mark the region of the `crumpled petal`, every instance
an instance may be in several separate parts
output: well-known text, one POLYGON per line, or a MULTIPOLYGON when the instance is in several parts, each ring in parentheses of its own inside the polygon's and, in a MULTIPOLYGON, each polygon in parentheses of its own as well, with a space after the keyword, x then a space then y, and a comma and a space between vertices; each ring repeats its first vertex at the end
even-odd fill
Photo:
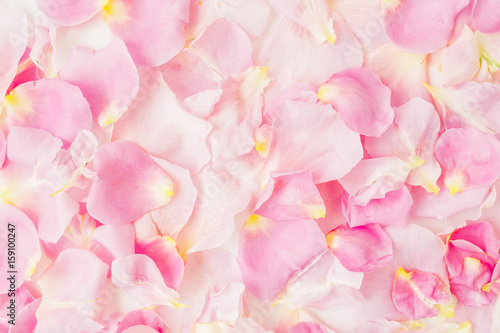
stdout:
POLYGON ((407 272, 401 267, 395 274, 392 295, 392 299, 397 309, 401 312, 408 318, 412 320, 435 316, 439 314, 439 310, 434 305, 449 302, 450 296, 439 289, 442 284, 438 277, 431 273, 418 270, 414 270, 407 272))

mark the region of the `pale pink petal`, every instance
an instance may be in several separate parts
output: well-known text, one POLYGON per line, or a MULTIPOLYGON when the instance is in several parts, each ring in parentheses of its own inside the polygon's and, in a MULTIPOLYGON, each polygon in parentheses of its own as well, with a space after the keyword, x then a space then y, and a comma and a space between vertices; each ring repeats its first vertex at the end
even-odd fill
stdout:
POLYGON ((320 325, 314 322, 302 322, 292 327, 287 333, 327 333, 326 329, 324 328, 320 325))
POLYGON ((158 308, 159 313, 169 328, 175 332, 190 332, 193 324, 203 312, 205 317, 211 320, 219 320, 227 322, 234 322, 240 315, 242 306, 241 302, 242 280, 240 269, 236 260, 229 252, 220 250, 207 250, 189 254, 186 259, 185 273, 178 291, 181 296, 180 302, 189 305, 189 307, 178 309, 163 306, 158 308))
POLYGON ((91 128, 92 124, 89 104, 77 87, 63 81, 55 79, 44 79, 37 81, 24 83, 12 90, 6 98, 6 106, 8 117, 9 127, 16 126, 21 126, 38 128, 47 130, 55 136, 60 138, 67 144, 73 140, 80 130, 91 128))
POLYGON ((316 87, 308 82, 302 82, 296 83, 292 81, 283 81, 272 81, 266 89, 265 98, 265 113, 273 119, 283 106, 287 100, 296 100, 305 102, 314 103, 317 101, 317 97, 315 93, 316 87))
POLYGON ((324 236, 314 222, 305 220, 298 220, 276 221, 253 214, 245 223, 240 235, 240 240, 238 260, 242 271, 245 284, 248 290, 257 297, 267 300, 273 300, 281 293, 290 277, 297 271, 301 269, 313 258, 326 249, 326 242, 324 236), (262 276, 266 276, 266 282, 262 281, 262 276))
POLYGON ((93 162, 94 169, 99 179, 95 179, 90 190, 87 206, 89 214, 104 224, 125 224, 137 219, 149 211, 160 207, 168 203, 175 192, 172 180, 150 156, 137 145, 128 141, 118 141, 103 146, 96 152, 93 162))
POLYGON ((296 101, 288 101, 277 114, 273 123, 269 155, 266 161, 266 166, 269 171, 304 170, 309 169, 315 183, 319 183, 341 178, 351 170, 362 158, 362 150, 359 135, 346 127, 340 115, 332 110, 330 106, 310 104, 296 101), (312 137, 310 133, 316 133, 312 137))
POLYGON ((233 177, 225 171, 218 172, 203 170, 193 179, 195 186, 200 189, 193 213, 187 223, 179 233, 177 240, 181 253, 192 253, 218 247, 224 243, 229 239, 235 228, 235 224, 234 217, 245 209, 249 202, 251 195, 250 190, 244 183, 233 177))
POLYGON ((417 0, 393 1, 389 0, 382 3, 382 7, 384 11, 384 27, 388 37, 395 45, 404 50, 418 54, 424 54, 431 53, 446 45, 450 40, 455 24, 455 17, 468 3, 467 1, 453 0, 455 1, 443 0, 417 0))
POLYGON ((52 166, 52 163, 62 145, 62 141, 44 130, 25 127, 12 127, 9 132, 6 146, 7 154, 3 169, 13 168, 16 176, 26 176, 26 171, 30 176, 36 170, 38 175, 45 176, 48 171, 52 166))
POLYGON ((155 0, 109 0, 104 8, 104 18, 107 23, 115 35, 123 40, 127 46, 134 60, 138 65, 151 66, 158 66, 165 63, 181 51, 184 46, 184 27, 188 20, 189 2, 182 0, 176 0, 167 2, 155 0))
POLYGON ((269 1, 275 8, 275 9, 284 15, 289 19, 309 32, 317 43, 321 44, 327 42, 331 44, 335 43, 337 38, 336 32, 334 28, 332 13, 328 5, 327 1, 321 0, 293 0, 289 1, 279 0, 271 0, 269 1))
POLYGON ((38 298, 25 306, 18 312, 16 320, 16 325, 11 327, 9 333, 18 333, 33 332, 37 324, 37 319, 35 315, 41 303, 42 299, 38 298))
POLYGON ((102 225, 96 228, 90 235, 90 241, 88 244, 88 248, 92 250, 103 262, 110 264, 116 258, 127 256, 134 253, 134 245, 135 235, 133 226, 129 224, 127 225, 102 225))
POLYGON ((165 305, 173 307, 181 307, 182 305, 178 303, 179 296, 176 291, 166 286, 160 271, 152 259, 145 255, 139 254, 135 254, 130 256, 119 258, 114 260, 111 266, 111 274, 112 282, 117 286, 124 289, 130 295, 145 307, 160 305, 165 305))
POLYGON ((0 202, 0 219, 3 230, 0 241, 4 246, 4 256, 0 259, 1 275, 0 294, 7 293, 16 289, 25 281, 30 279, 42 254, 40 243, 35 226, 31 220, 21 211, 13 206, 0 202))
POLYGON ((436 304, 447 303, 450 299, 449 295, 440 290, 442 284, 439 277, 431 273, 418 270, 414 270, 407 272, 401 267, 395 274, 392 292, 392 299, 397 309, 408 318, 413 320, 430 317, 434 317, 438 315, 439 311, 435 306, 436 304))
POLYGON ((178 100, 184 100, 193 95, 209 90, 217 90, 222 77, 216 72, 201 58, 192 54, 189 50, 183 50, 167 63, 161 66, 161 72, 166 83, 175 94, 178 100))
POLYGON ((386 232, 378 224, 372 224, 353 228, 344 226, 340 226, 326 235, 329 248, 338 258, 344 267, 351 271, 360 272, 370 272, 388 264, 392 261, 393 255, 392 242, 386 232))
POLYGON ((184 271, 184 263, 176 248, 176 242, 171 238, 167 236, 157 236, 152 238, 137 240, 135 244, 135 253, 147 255, 154 261, 161 273, 166 286, 175 289, 178 287, 182 279, 184 271))
POLYGON ((494 18, 500 16, 500 7, 499 3, 493 0, 477 0, 475 2, 472 14, 474 23, 478 30, 485 33, 491 33, 500 32, 500 22, 494 18))
POLYGON ((191 40, 197 37, 203 30, 207 26, 215 20, 221 17, 226 18, 238 24, 245 32, 251 36, 260 36, 265 30, 270 14, 270 7, 266 0, 255 0, 251 2, 246 1, 226 2, 218 2, 218 0, 208 0, 206 1, 190 1, 189 16, 189 22, 186 28, 186 40, 191 40))
POLYGON ((327 310, 336 305, 350 303, 358 299, 360 295, 357 292, 361 285, 363 277, 363 273, 349 271, 342 265, 337 257, 331 251, 327 250, 318 256, 311 259, 305 268, 295 273, 289 280, 284 291, 274 300, 273 304, 284 304, 289 310, 296 310, 307 307, 322 310, 327 310))
POLYGON ((0 169, 1 169, 5 160, 6 154, 7 143, 4 135, 2 131, 0 131, 0 169))
POLYGON ((194 185, 190 175, 189 171, 165 160, 154 158, 153 159, 172 179, 173 185, 177 190, 172 197, 168 205, 161 207, 150 212, 151 216, 161 233, 175 238, 179 232, 189 219, 194 209, 198 191, 194 185))
POLYGON ((400 189, 404 186, 406 179, 412 167, 410 164, 396 157, 384 157, 372 159, 363 159, 345 176, 338 181, 350 195, 349 200, 353 203, 359 205, 366 205, 370 200, 384 198, 388 192, 400 189))
POLYGON ((477 35, 466 25, 455 42, 443 50, 442 55, 442 70, 444 79, 447 85, 450 86, 460 84, 470 80, 477 74, 481 66, 481 62, 479 46, 477 35))
POLYGON ((492 135, 484 133, 474 128, 455 128, 448 130, 442 134, 437 143, 435 149, 435 153, 438 161, 443 169, 444 179, 444 183, 452 195, 457 192, 466 190, 490 184, 497 180, 500 175, 500 141, 492 135))
POLYGON ((387 42, 387 37, 383 28, 382 13, 382 9, 379 0, 327 0, 333 11, 337 13, 343 18, 362 45, 373 48, 381 46, 387 42))
POLYGON ((480 207, 485 201, 491 193, 491 189, 487 186, 481 187, 461 192, 451 195, 449 191, 440 191, 437 196, 433 193, 428 192, 422 188, 418 188, 414 187, 412 190, 412 195, 414 203, 411 214, 416 217, 427 217, 434 218, 445 221, 455 214, 466 210, 473 207, 480 207))
POLYGON ((406 327, 400 323, 395 321, 389 321, 385 319, 380 319, 374 322, 365 322, 358 325, 353 333, 389 333, 387 332, 394 333, 400 331, 406 331, 406 327))
POLYGON ((351 227, 355 227, 373 223, 383 225, 404 226, 407 222, 410 210, 413 204, 412 197, 407 187, 403 186, 401 189, 388 192, 383 198, 370 200, 365 206, 353 204, 349 199, 349 195, 345 194, 342 199, 342 210, 348 221, 351 227))
POLYGON ((28 41, 28 19, 26 14, 14 4, 2 1, 0 5, 0 49, 4 50, 2 57, 2 64, 0 67, 0 95, 2 101, 17 72, 17 66, 26 49, 28 41))
POLYGON ((117 121, 127 109, 129 105, 135 97, 139 88, 139 79, 136 67, 124 43, 120 40, 115 38, 107 47, 99 50, 94 50, 84 47, 78 45, 74 47, 70 57, 63 68, 59 72, 59 77, 64 80, 80 88, 84 96, 89 102, 91 110, 95 120, 103 127, 113 123, 117 121))
POLYGON ((102 9, 107 2, 98 0, 73 0, 65 1, 37 0, 37 3, 40 9, 50 18, 59 24, 68 26, 77 25, 86 21, 102 10, 102 9))
POLYGON ((190 53, 202 59, 215 71, 221 75, 225 76, 231 73, 242 73, 252 65, 252 46, 250 40, 246 34, 237 24, 225 19, 218 19, 208 26, 200 36, 190 45, 189 50, 190 53))
POLYGON ((391 106, 391 93, 390 89, 383 85, 378 76, 368 69, 362 68, 354 68, 338 72, 331 77, 328 81, 319 88, 318 93, 318 99, 324 103, 331 104, 334 110, 340 113, 347 126, 354 131, 364 135, 377 137, 387 130, 394 117, 394 111, 391 106))
POLYGON ((278 173, 271 173, 267 186, 256 205, 255 213, 264 217, 276 220, 299 219, 316 219, 325 217, 326 208, 322 198, 318 190, 313 183, 312 177, 309 171, 291 172, 282 174, 278 173))
POLYGON ((131 327, 143 324, 149 327, 155 331, 153 332, 162 332, 164 324, 161 318, 155 311, 151 310, 145 310, 143 309, 130 312, 126 315, 120 323, 117 329, 116 333, 121 333, 125 330, 131 327))
POLYGON ((390 44, 385 45, 372 51, 368 51, 365 56, 365 67, 374 71, 380 78, 383 84, 391 89, 391 94, 392 104, 395 108, 407 102, 414 97, 420 97, 431 102, 430 94, 421 83, 427 81, 426 59, 425 55, 418 55, 400 50, 390 44))
POLYGON ((105 285, 105 282, 108 271, 108 265, 99 260, 95 254, 88 250, 82 249, 67 249, 60 254, 38 280, 42 290, 43 300, 59 307, 70 306, 77 306, 82 304, 95 302, 105 285))
POLYGON ((221 84, 223 91, 220 100, 214 107, 214 109, 208 120, 213 125, 213 130, 210 134, 210 141, 212 152, 212 160, 235 158, 249 152, 255 145, 254 138, 255 132, 262 122, 262 111, 264 100, 263 96, 264 92, 264 88, 268 85, 270 80, 267 76, 267 68, 255 67, 251 67, 242 74, 231 76, 221 84))
POLYGON ((179 104, 175 96, 164 83, 160 73, 148 70, 141 73, 141 82, 144 86, 145 91, 139 94, 131 107, 114 126, 113 133, 113 140, 123 139, 135 142, 153 155, 195 172, 199 171, 210 159, 210 155, 205 139, 211 128, 209 123, 185 111, 179 104))
POLYGON ((354 67, 361 67, 363 60, 363 56, 359 42, 340 17, 336 14, 332 13, 333 20, 332 27, 337 38, 335 43, 320 43, 305 29, 297 25, 286 18, 282 19, 265 40, 257 55, 254 65, 269 66, 270 78, 287 79, 298 81, 309 81, 315 85, 320 85, 338 71, 354 67))
POLYGON ((446 129, 472 126, 486 133, 500 133, 500 118, 496 111, 500 104, 500 86, 489 83, 479 83, 470 81, 458 86, 438 88, 425 84, 427 88, 433 96, 435 103, 443 119, 446 129))
POLYGON ((62 327, 75 333, 99 332, 104 326, 95 320, 81 313, 86 310, 85 308, 65 307, 58 307, 43 300, 36 312, 37 323, 36 328, 36 333, 51 333, 60 331, 61 327, 62 327))
POLYGON ((409 175, 407 181, 408 184, 424 187, 429 192, 437 193, 440 190, 436 183, 441 173, 441 169, 434 155, 434 149, 440 129, 440 119, 433 105, 419 98, 415 98, 395 109, 394 125, 390 126, 388 130, 378 138, 371 138, 367 137, 365 140, 365 148, 372 158, 396 156, 406 161, 414 166, 409 175))

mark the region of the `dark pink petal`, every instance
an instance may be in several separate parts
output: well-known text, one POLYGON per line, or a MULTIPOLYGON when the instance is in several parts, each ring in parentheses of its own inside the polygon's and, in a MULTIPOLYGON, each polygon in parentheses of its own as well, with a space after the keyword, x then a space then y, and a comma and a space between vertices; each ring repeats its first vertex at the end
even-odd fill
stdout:
POLYGON ((327 331, 320 325, 314 322, 302 322, 292 327, 287 333, 327 333, 327 331))
POLYGON ((389 264, 392 260, 393 256, 392 241, 385 231, 378 224, 372 224, 353 228, 340 226, 327 234, 328 247, 338 258, 344 267, 351 271, 360 272, 370 272, 389 264))
POLYGON ((442 284, 439 277, 431 273, 418 270, 414 270, 407 272, 401 267, 395 274, 392 292, 392 299, 397 309, 409 319, 413 320, 435 316, 439 314, 439 310, 435 306, 436 304, 447 303, 450 299, 449 295, 440 290, 442 284))
POLYGON ((164 281, 167 286, 176 290, 182 279, 184 271, 184 262, 183 260, 177 251, 176 247, 176 242, 171 238, 167 236, 156 236, 156 237, 138 240, 135 245, 135 253, 147 255, 154 260, 162 275, 164 281))
POLYGON ((349 199, 349 195, 345 194, 342 199, 342 210, 348 221, 351 227, 355 227, 373 223, 383 225, 404 226, 407 222, 410 210, 413 204, 412 197, 407 187, 405 185, 400 189, 386 193, 384 198, 370 200, 365 206, 353 204, 349 199))
POLYGON ((377 137, 387 130, 394 118, 394 111, 391 106, 391 90, 384 85, 376 74, 365 68, 354 68, 338 72, 319 88, 318 93, 319 100, 325 103, 331 104, 334 110, 340 113, 347 126, 354 131, 364 135, 377 137))

